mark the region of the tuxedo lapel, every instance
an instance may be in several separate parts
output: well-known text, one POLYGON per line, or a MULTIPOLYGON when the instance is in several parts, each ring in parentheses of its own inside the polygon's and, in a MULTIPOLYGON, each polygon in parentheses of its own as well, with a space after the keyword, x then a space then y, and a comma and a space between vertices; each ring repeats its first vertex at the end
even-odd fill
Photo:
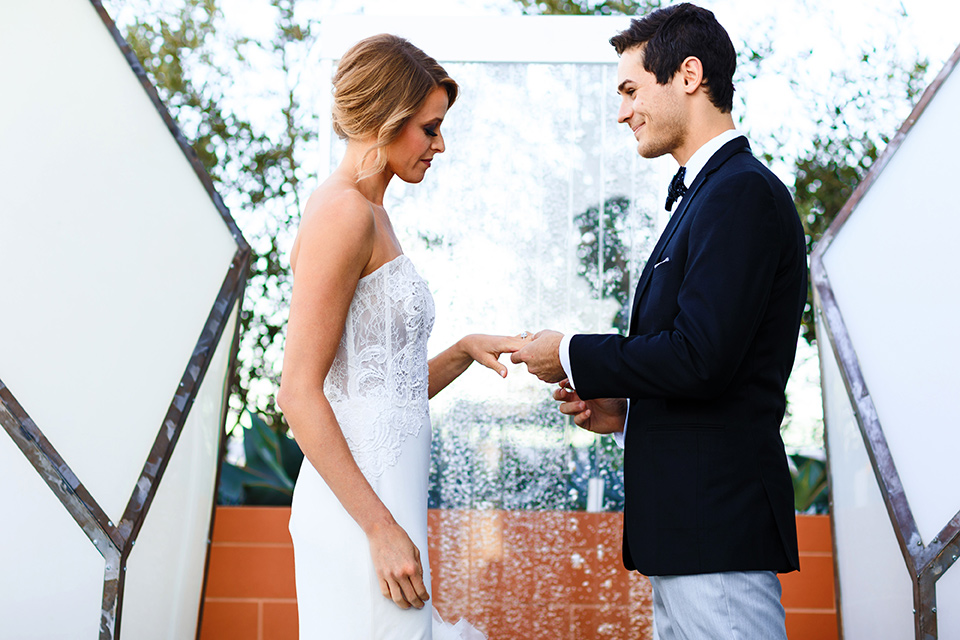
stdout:
POLYGON ((639 303, 652 275, 654 266, 662 260, 664 251, 677 229, 685 213, 696 196, 701 187, 711 175, 715 172, 730 158, 738 152, 749 152, 750 148, 746 138, 741 136, 734 139, 722 146, 710 159, 699 173, 682 199, 677 210, 671 217, 656 245, 642 272, 635 292, 631 316, 630 326, 633 327, 639 303))

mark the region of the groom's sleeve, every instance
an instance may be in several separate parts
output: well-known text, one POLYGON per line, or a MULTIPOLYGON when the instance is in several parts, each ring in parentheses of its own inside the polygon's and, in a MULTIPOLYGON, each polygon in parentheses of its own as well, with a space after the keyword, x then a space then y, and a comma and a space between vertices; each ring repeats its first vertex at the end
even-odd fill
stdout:
POLYGON ((775 279, 783 238, 777 200, 764 176, 757 172, 745 172, 723 180, 710 194, 712 205, 705 215, 697 215, 690 222, 683 276, 676 293, 666 289, 648 301, 649 306, 677 307, 669 316, 657 322, 659 329, 641 335, 577 335, 570 337, 569 358, 578 375, 577 393, 584 400, 601 397, 650 398, 713 398, 722 393, 737 370, 762 321, 775 279))

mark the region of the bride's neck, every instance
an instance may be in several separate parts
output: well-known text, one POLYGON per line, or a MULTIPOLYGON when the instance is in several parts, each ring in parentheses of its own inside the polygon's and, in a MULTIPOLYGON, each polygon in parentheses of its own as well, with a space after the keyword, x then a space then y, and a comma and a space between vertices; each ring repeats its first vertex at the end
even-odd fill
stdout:
POLYGON ((368 200, 382 207, 385 191, 394 174, 386 168, 372 175, 368 175, 376 160, 376 151, 367 152, 372 146, 373 142, 355 141, 349 141, 347 147, 346 152, 337 172, 355 184, 359 192, 368 200))

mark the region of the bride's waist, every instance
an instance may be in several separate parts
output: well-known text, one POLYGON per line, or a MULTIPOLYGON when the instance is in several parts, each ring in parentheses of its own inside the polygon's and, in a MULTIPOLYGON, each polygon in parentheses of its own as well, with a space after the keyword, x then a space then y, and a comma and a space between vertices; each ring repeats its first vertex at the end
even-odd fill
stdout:
POLYGON ((426 393, 384 393, 346 394, 339 391, 326 389, 325 394, 331 406, 336 410, 340 408, 358 409, 362 408, 368 411, 380 412, 389 410, 428 407, 428 398, 426 393))

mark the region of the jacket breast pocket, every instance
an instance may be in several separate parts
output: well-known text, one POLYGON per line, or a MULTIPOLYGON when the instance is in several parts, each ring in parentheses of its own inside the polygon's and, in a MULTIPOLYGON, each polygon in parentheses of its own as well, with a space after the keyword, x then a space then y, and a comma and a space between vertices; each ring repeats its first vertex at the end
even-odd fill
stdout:
POLYGON ((649 284, 642 298, 640 309, 642 323, 650 330, 662 330, 670 327, 679 311, 677 304, 680 286, 682 282, 683 271, 682 266, 674 260, 660 262, 653 270, 651 274, 649 284))

